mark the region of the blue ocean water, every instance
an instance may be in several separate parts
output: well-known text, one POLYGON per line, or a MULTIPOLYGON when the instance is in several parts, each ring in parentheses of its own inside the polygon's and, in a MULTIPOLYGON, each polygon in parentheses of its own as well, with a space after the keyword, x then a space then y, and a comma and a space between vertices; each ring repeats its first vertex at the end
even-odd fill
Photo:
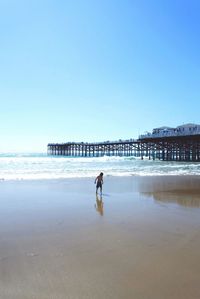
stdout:
POLYGON ((0 153, 0 180, 43 179, 53 179, 83 177, 95 177, 101 170, 105 175, 116 176, 133 176, 137 175, 141 176, 164 175, 200 175, 200 163, 174 162, 165 162, 157 160, 155 161, 146 159, 142 160, 140 158, 132 157, 110 157, 106 156, 102 157, 74 157, 52 156, 42 153, 8 153, 10 154, 0 153))

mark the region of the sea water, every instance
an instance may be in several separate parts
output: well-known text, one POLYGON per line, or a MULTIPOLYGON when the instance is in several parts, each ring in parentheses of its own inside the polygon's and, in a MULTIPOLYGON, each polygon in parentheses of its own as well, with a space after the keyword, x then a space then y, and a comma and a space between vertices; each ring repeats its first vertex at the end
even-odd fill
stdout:
POLYGON ((155 160, 155 161, 146 159, 142 160, 140 158, 132 157, 115 157, 110 156, 98 157, 77 157, 55 156, 49 156, 43 153, 33 153, 35 154, 27 153, 16 153, 8 154, 2 153, 0 156, 0 180, 5 180, 50 179, 85 177, 96 177, 101 171, 107 176, 135 176, 137 175, 142 176, 165 175, 200 175, 200 163, 176 162, 170 162, 155 160))

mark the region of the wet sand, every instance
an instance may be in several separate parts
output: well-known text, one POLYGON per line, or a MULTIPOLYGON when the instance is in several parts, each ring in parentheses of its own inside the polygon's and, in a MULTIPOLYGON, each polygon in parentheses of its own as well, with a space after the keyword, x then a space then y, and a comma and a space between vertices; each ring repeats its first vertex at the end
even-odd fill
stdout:
POLYGON ((102 298, 125 299, 200 299, 200 293, 200 197, 200 177, 196 176, 170 177, 131 177, 123 178, 106 177, 102 197, 96 197, 94 179, 73 179, 54 181, 24 181, 14 182, 0 181, 0 187, 0 299, 71 299, 84 298, 98 299, 102 298))

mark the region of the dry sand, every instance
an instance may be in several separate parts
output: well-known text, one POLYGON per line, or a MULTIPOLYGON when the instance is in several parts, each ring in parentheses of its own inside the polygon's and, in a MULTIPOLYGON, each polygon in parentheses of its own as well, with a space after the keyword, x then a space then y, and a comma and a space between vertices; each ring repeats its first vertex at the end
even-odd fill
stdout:
POLYGON ((72 179, 56 181, 14 182, 0 181, 0 299, 87 299, 103 299, 196 299, 200 299, 200 177, 172 177, 133 177, 123 178, 105 177, 105 181, 102 199, 96 198, 95 191, 94 179, 72 179))

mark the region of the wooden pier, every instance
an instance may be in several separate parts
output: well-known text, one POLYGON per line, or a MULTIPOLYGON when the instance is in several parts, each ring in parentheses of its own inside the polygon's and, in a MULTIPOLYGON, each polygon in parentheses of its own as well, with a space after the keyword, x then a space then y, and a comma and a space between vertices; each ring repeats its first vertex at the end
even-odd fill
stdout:
POLYGON ((49 155, 58 155, 74 157, 90 157, 113 156, 132 156, 139 157, 142 159, 146 158, 155 160, 156 159, 167 161, 183 161, 200 162, 200 133, 199 135, 177 136, 166 137, 146 138, 139 139, 135 140, 117 141, 111 141, 95 143, 73 142, 69 142, 60 144, 56 143, 49 143, 47 147, 47 151, 49 155))

